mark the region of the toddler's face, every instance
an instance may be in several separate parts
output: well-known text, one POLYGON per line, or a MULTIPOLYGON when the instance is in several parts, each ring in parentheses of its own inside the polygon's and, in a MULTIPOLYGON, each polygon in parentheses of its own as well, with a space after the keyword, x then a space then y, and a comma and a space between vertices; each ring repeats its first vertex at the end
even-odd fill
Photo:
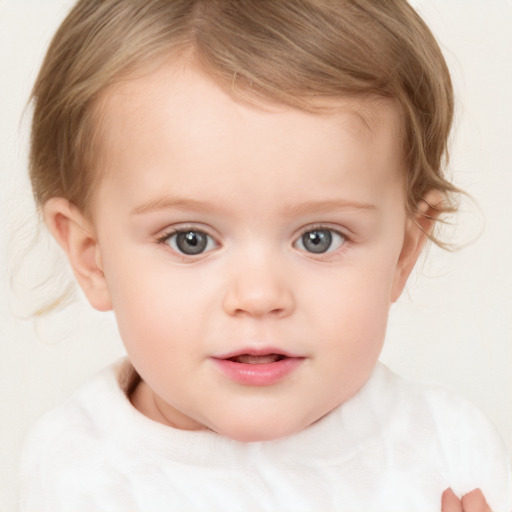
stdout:
POLYGON ((143 379, 132 398, 135 406, 150 418, 184 429, 208 428, 243 441, 272 439, 300 431, 355 394, 370 376, 383 343, 390 304, 398 297, 416 257, 421 234, 405 213, 398 138, 399 114, 388 101, 339 100, 336 114, 322 116, 269 104, 265 110, 236 101, 199 72, 169 65, 150 75, 125 82, 109 92, 103 127, 104 168, 93 208, 96 260, 102 269, 122 336, 131 361, 143 379), (366 117, 370 130, 355 112, 357 108, 366 117))

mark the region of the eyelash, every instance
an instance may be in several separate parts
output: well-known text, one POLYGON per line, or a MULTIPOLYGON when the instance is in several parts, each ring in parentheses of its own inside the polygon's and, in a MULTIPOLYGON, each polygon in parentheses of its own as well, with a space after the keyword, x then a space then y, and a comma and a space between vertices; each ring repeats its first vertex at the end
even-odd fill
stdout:
MULTIPOLYGON (((346 246, 351 242, 351 238, 345 233, 341 231, 325 225, 320 224, 306 227, 302 230, 295 240, 292 245, 294 247, 300 242, 305 234, 316 231, 327 231, 335 234, 343 239, 340 247, 333 250, 328 250, 322 253, 316 253, 300 248, 301 252, 306 252, 310 257, 323 258, 329 257, 331 254, 345 251, 347 248, 346 246)), ((181 258, 185 261, 190 261, 191 258, 199 257, 211 251, 202 252, 196 255, 188 255, 181 252, 177 251, 171 247, 168 242, 171 237, 177 234, 191 232, 202 233, 214 241, 217 245, 221 245, 216 239, 205 230, 192 225, 185 225, 178 228, 172 228, 156 239, 157 244, 161 245, 165 245, 181 258)))
MULTIPOLYGON (((211 239, 218 245, 220 245, 216 238, 208 233, 206 230, 193 225, 185 225, 177 228, 173 228, 168 230, 164 234, 157 238, 156 242, 160 245, 165 245, 169 247, 172 251, 183 259, 188 261, 192 257, 193 259, 194 255, 189 255, 179 252, 175 250, 170 246, 168 242, 171 237, 178 234, 183 233, 193 232, 197 233, 201 233, 205 235, 211 239)), ((196 256, 200 256, 206 253, 200 253, 196 256)))
POLYGON ((327 225, 320 224, 316 225, 308 226, 300 232, 293 245, 297 244, 302 239, 305 234, 316 231, 327 231, 335 234, 341 237, 343 241, 340 247, 336 249, 327 251, 323 253, 317 253, 306 251, 310 257, 321 258, 326 258, 333 254, 343 252, 347 249, 347 245, 352 242, 351 238, 344 232, 340 230, 327 225))

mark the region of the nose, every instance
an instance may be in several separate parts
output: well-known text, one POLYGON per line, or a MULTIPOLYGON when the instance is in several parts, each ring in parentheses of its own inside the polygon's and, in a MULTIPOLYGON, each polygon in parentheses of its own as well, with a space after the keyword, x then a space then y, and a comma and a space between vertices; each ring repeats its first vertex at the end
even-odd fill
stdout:
POLYGON ((287 281, 285 269, 268 262, 261 262, 257 264, 231 267, 228 288, 225 293, 223 304, 225 312, 232 316, 244 316, 261 317, 269 315, 280 318, 290 315, 295 307, 295 299, 291 288, 287 281))

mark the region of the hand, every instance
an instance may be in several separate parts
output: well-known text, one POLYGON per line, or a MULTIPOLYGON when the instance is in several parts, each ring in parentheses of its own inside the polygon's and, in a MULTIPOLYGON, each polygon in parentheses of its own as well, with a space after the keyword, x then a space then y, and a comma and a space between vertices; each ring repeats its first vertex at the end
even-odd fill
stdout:
POLYGON ((442 498, 442 508, 441 512, 492 512, 484 497, 480 489, 476 489, 462 497, 462 499, 457 498, 451 488, 444 491, 442 498))

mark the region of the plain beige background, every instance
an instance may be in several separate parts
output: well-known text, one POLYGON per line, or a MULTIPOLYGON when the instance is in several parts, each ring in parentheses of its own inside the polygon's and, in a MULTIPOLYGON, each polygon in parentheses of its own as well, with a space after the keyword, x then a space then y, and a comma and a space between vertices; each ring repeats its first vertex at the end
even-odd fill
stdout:
MULTIPOLYGON (((459 242, 477 239, 462 250, 450 255, 433 246, 399 302, 393 309, 383 360, 404 377, 448 387, 474 401, 497 426, 512 453, 512 200, 512 2, 508 0, 414 0, 413 5, 417 6, 439 39, 451 69, 457 94, 457 114, 450 169, 455 181, 475 198, 480 209, 468 202, 458 219, 459 227, 446 235, 459 242)), ((67 310, 36 323, 22 318, 38 298, 52 297, 55 280, 41 286, 36 294, 25 291, 63 264, 55 257, 56 249, 44 237, 36 243, 32 236, 38 229, 27 178, 28 114, 22 118, 29 92, 49 39, 71 4, 72 0, 0 0, 0 411, 1 445, 0 452, 0 511, 15 510, 15 486, 19 448, 29 426, 42 413, 65 398, 92 373, 124 354, 111 314, 96 313, 81 299, 67 310), (11 283, 16 266, 16 279, 11 283)))

